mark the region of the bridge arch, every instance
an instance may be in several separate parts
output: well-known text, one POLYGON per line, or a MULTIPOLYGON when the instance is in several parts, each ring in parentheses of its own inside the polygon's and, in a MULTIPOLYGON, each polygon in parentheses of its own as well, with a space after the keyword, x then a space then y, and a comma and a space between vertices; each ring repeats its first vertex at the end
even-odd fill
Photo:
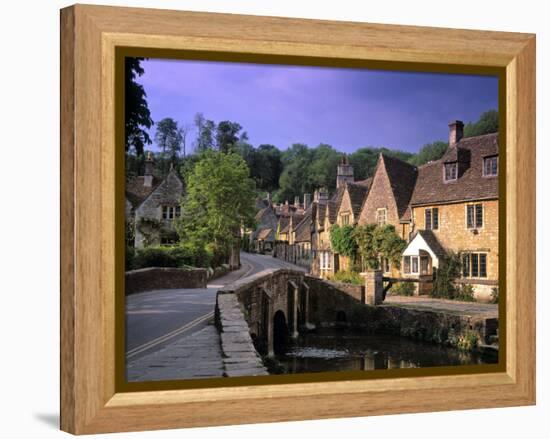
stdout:
POLYGON ((273 318, 273 350, 276 355, 284 352, 285 347, 288 342, 289 334, 289 330, 285 313, 281 310, 279 310, 274 313, 273 318))

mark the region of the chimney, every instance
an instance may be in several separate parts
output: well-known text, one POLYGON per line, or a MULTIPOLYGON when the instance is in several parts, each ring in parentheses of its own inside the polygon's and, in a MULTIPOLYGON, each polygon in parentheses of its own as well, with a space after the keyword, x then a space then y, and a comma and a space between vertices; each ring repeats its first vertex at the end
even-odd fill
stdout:
POLYGON ((318 203, 321 204, 326 204, 328 200, 328 193, 326 189, 327 188, 320 188, 318 192, 318 203))
POLYGON ((145 187, 152 187, 153 181, 154 159, 152 153, 149 151, 145 160, 144 179, 144 183, 143 183, 145 187))
POLYGON ((449 123, 449 148, 450 148, 454 146, 460 141, 463 136, 463 132, 464 124, 461 120, 456 120, 449 123))
POLYGON ((301 207, 300 206, 300 198, 299 196, 295 196, 294 202, 294 206, 297 208, 301 207))
POLYGON ((348 183, 354 183, 354 175, 353 166, 349 162, 347 154, 343 153, 340 164, 337 167, 337 179, 336 183, 337 189, 342 188, 348 183))
POLYGON ((311 194, 307 193, 304 194, 303 206, 304 210, 307 210, 309 207, 311 203, 311 194))

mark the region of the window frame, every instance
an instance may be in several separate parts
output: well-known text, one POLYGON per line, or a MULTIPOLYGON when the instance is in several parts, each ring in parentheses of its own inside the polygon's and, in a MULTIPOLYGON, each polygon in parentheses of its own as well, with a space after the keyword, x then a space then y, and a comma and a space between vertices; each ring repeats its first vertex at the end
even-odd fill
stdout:
POLYGON ((439 230, 439 208, 437 207, 433 207, 429 208, 425 208, 424 211, 424 218, 425 222, 424 226, 425 230, 439 230), (429 225, 427 219, 428 217, 428 212, 430 218, 429 225))
POLYGON ((387 224, 387 208, 378 208, 376 212, 377 212, 377 224, 378 226, 382 226, 387 224), (381 224, 380 219, 380 214, 383 213, 384 215, 384 220, 381 224))
POLYGON ((488 279, 488 252, 472 251, 474 252, 466 252, 462 253, 461 261, 462 267, 461 271, 462 273, 462 278, 469 279, 488 279), (465 261, 467 261, 468 267, 465 271, 466 266, 465 261))
POLYGON ((443 177, 445 182, 449 182, 456 181, 458 178, 458 162, 456 161, 457 162, 452 162, 444 163, 443 172, 443 177), (448 173, 447 172, 448 167, 449 167, 452 166, 454 170, 454 178, 447 178, 448 173))
POLYGON ((484 228, 484 203, 467 203, 466 206, 466 213, 465 211, 466 219, 466 228, 469 230, 478 230, 484 228), (472 226, 470 226, 469 219, 469 211, 471 208, 473 213, 472 216, 472 226))
MULTIPOLYGON (((499 172, 499 159, 498 155, 493 155, 491 156, 483 157, 482 170, 482 176, 490 178, 491 177, 497 177, 499 172), (487 173, 487 167, 486 162, 494 160, 495 162, 495 169, 496 167, 495 173, 487 173)), ((491 171, 493 170, 493 166, 491 166, 491 171)))

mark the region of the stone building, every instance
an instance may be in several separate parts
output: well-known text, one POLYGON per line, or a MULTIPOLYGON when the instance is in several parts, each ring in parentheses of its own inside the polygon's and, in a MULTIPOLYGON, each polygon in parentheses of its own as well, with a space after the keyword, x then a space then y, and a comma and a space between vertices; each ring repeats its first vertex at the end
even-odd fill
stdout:
POLYGON ((135 233, 134 247, 139 248, 154 245, 169 245, 177 241, 177 236, 172 221, 181 215, 180 203, 184 192, 184 184, 172 168, 164 179, 160 179, 154 176, 154 160, 151 152, 146 157, 144 175, 133 178, 126 185, 126 220, 134 223, 135 233))
POLYGON ((412 233, 410 242, 404 253, 402 271, 405 276, 431 275, 434 268, 438 267, 440 259, 437 250, 441 248, 459 255, 462 265, 462 277, 459 282, 473 286, 475 297, 480 300, 488 300, 494 287, 498 287, 499 245, 498 220, 499 216, 498 173, 498 133, 467 138, 463 138, 463 122, 455 121, 450 124, 449 148, 441 159, 419 167, 417 181, 410 201, 412 233))

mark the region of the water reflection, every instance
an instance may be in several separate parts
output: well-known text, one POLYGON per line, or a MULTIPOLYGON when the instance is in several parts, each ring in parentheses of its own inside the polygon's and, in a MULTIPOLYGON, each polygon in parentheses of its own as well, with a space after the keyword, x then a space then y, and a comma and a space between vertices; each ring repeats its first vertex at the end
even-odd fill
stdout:
POLYGON ((449 347, 415 341, 407 338, 389 335, 367 335, 362 333, 329 329, 321 329, 316 332, 302 335, 285 347, 287 348, 276 357, 286 369, 286 373, 296 373, 385 369, 459 365, 466 365, 495 363, 496 359, 485 357, 478 353, 465 352, 449 347))

